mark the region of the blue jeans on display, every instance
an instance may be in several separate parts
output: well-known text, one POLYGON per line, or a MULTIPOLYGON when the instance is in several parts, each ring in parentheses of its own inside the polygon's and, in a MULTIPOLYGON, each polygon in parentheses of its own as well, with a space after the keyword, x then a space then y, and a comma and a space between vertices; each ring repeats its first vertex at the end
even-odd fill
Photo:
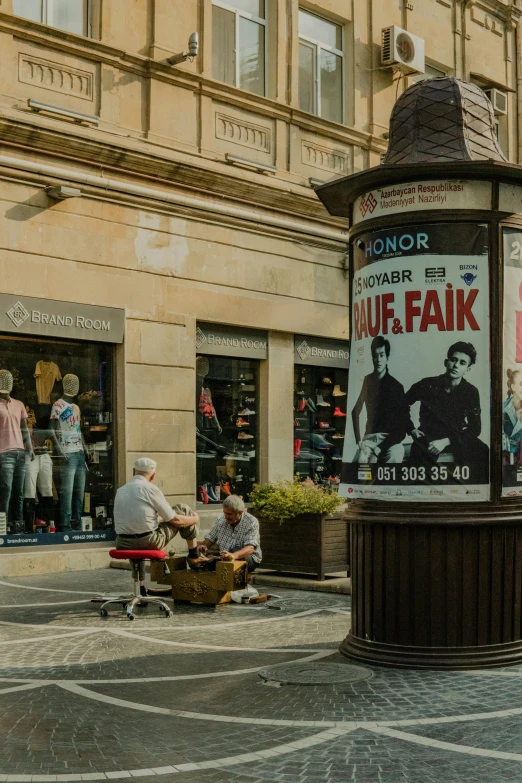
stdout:
POLYGON ((26 470, 25 449, 15 449, 0 453, 0 512, 6 512, 8 523, 23 520, 23 502, 25 475, 26 470))
POLYGON ((83 509, 86 473, 85 455, 83 451, 69 453, 61 471, 60 506, 61 531, 66 531, 71 530, 71 518, 80 523, 83 509))

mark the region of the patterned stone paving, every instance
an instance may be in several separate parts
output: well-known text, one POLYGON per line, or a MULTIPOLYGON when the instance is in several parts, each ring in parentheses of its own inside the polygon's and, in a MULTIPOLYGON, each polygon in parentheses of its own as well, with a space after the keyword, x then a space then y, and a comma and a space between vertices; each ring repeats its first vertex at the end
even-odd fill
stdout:
POLYGON ((96 591, 127 592, 130 579, 128 572, 108 570, 0 580, 0 783, 42 783, 141 779, 144 783, 177 780, 181 783, 378 783, 454 783, 461 780, 494 783, 522 780, 522 666, 478 672, 432 672, 373 668, 370 679, 325 685, 282 685, 258 677, 260 668, 295 662, 320 662, 321 667, 352 665, 336 651, 349 625, 349 597, 279 589, 280 602, 249 607, 233 605, 215 610, 203 607, 177 606, 173 617, 167 620, 152 607, 140 610, 134 623, 129 623, 116 605, 107 619, 101 619, 90 597, 96 591))

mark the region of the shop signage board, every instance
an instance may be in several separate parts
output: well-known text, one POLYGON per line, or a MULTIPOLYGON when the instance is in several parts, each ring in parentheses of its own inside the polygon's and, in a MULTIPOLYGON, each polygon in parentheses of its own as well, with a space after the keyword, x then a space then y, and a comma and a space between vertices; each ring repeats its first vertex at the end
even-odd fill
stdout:
POLYGON ((0 332, 5 332, 23 335, 54 337, 113 343, 123 343, 126 311, 121 309, 27 297, 18 295, 0 294, 0 332))
POLYGON ((504 212, 508 212, 512 214, 522 214, 522 187, 511 184, 505 184, 501 183, 499 186, 499 211, 504 212))
POLYGON ((353 212, 353 225, 373 218, 405 212, 414 212, 424 210, 455 209, 491 209, 492 187, 490 182, 458 180, 428 180, 378 188, 364 194, 355 200, 353 212))
POLYGON ((352 297, 352 335, 346 430, 340 490, 341 496, 414 502, 460 502, 489 500, 490 392, 488 245, 487 225, 467 223, 457 225, 441 223, 400 227, 364 233, 355 240, 352 297))
POLYGON ((295 364, 304 365, 348 369, 349 355, 349 343, 344 341, 325 339, 311 336, 295 335, 294 344, 294 360, 295 364))
POLYGON ((27 534, 21 534, 15 535, 7 534, 0 537, 0 548, 7 548, 49 545, 81 543, 108 541, 115 541, 115 532, 113 528, 108 530, 82 531, 71 531, 67 533, 55 532, 57 533, 27 534))
POLYGON ((522 230, 505 227, 503 231, 504 287, 503 320, 504 327, 503 340, 503 373, 502 436, 502 497, 522 496, 522 230))
POLYGON ((198 354, 205 354, 241 358, 260 359, 267 359, 268 332, 264 331, 238 327, 233 327, 224 325, 198 322, 196 329, 196 349, 198 354))

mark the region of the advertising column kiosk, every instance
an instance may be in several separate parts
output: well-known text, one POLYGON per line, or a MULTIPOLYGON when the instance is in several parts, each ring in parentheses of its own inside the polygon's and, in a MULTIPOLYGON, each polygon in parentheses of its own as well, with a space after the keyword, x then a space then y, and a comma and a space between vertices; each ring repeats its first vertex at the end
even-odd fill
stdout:
POLYGON ((351 524, 353 626, 340 648, 345 654, 371 663, 430 668, 468 668, 521 662, 522 654, 522 167, 507 164, 495 138, 493 109, 484 93, 473 85, 447 77, 417 83, 401 96, 392 113, 390 146, 383 165, 322 186, 316 191, 331 213, 351 219, 351 341, 346 426, 340 494, 352 499, 346 516, 351 524))

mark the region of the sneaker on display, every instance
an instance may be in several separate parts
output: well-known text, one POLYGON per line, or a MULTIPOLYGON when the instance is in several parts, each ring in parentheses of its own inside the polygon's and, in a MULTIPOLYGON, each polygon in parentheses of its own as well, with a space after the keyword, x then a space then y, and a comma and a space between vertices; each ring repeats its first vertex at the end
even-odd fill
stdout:
POLYGON ((337 432, 336 434, 332 435, 332 439, 344 439, 345 436, 340 433, 337 432))
POLYGON ((257 413, 256 412, 247 408, 243 409, 238 412, 238 416, 247 416, 254 415, 257 413))
POLYGON ((330 443, 322 434, 318 433, 311 433, 309 437, 312 447, 318 450, 331 448, 333 444, 330 443))
POLYGON ((346 417, 347 414, 341 411, 339 407, 337 406, 334 411, 333 415, 336 417, 346 417))
POLYGON ((232 493, 229 482, 228 481, 223 484, 221 484, 221 492, 228 496, 232 494, 232 493))
POLYGON ((317 410, 316 406, 314 402, 311 398, 308 398, 308 399, 305 404, 306 404, 311 411, 314 412, 317 410))
POLYGON ((240 417, 238 417, 236 421, 236 427, 245 427, 250 426, 248 421, 247 421, 240 417))
POLYGON ((341 391, 339 383, 334 386, 334 389, 332 395, 335 396, 346 396, 346 392, 341 391))
POLYGON ((324 377, 322 380, 322 383, 326 385, 330 385, 332 384, 332 380, 328 377, 324 377))
POLYGON ((252 439, 255 437, 254 436, 250 434, 243 431, 238 433, 238 440, 245 440, 252 439))
POLYGON ((326 407, 331 407, 330 403, 325 401, 324 400, 322 395, 318 394, 317 397, 317 406, 326 407))
POLYGON ((213 489, 210 484, 207 484, 205 488, 206 488, 207 494, 209 501, 214 502, 219 502, 218 498, 215 494, 213 489))
POLYGON ((298 457, 300 453, 302 442, 300 439, 294 439, 294 457, 298 457))
POLYGON ((208 504, 209 500, 209 498, 205 487, 203 486, 202 485, 199 489, 199 493, 201 502, 205 504, 208 504))
POLYGON ((330 427, 330 426, 329 422, 323 421, 319 421, 318 423, 318 427, 321 429, 329 429, 330 427))

